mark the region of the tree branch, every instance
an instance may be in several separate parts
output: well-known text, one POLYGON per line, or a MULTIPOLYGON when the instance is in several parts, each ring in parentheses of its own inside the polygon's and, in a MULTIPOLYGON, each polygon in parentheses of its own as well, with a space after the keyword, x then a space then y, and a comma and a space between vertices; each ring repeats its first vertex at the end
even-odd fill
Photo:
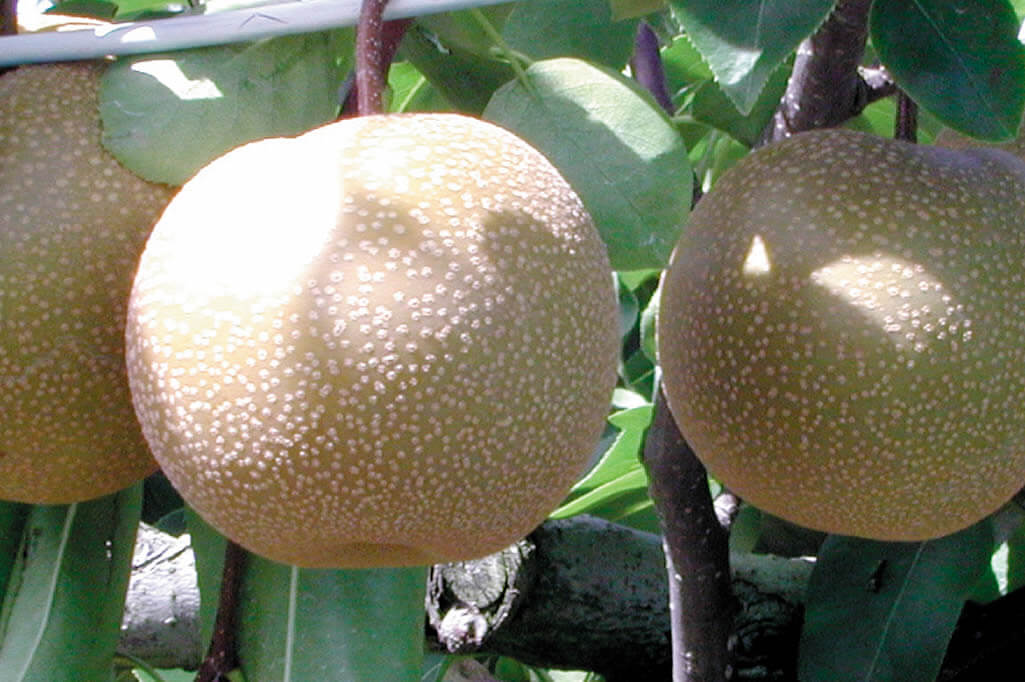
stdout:
MULTIPOLYGON (((476 561, 433 568, 427 645, 435 650, 512 656, 543 667, 595 670, 611 681, 668 680, 670 660, 668 594, 660 538, 592 517, 582 516, 546 523, 525 540, 497 555, 476 561), (459 628, 452 625, 475 621, 482 629, 459 628), (509 561, 509 554, 522 555, 523 561, 509 561), (449 628, 435 629, 444 620, 449 628)), ((143 524, 139 532, 119 650, 158 667, 196 669, 202 656, 199 628, 199 599, 194 560, 187 535, 176 538, 143 524)), ((805 588, 813 566, 812 560, 746 553, 732 556, 732 586, 739 608, 733 625, 731 658, 735 680, 794 680, 805 588)), ((942 680, 998 679, 1001 675, 981 673, 1008 670, 1016 663, 1021 644, 1019 621, 1025 591, 1017 591, 986 605, 967 605, 944 662, 942 680)), ((1006 508, 997 518, 998 543, 1020 526, 1022 510, 1006 508)))
MULTIPOLYGON (((815 34, 801 43, 787 89, 776 113, 763 135, 762 145, 811 129, 836 126, 861 112, 873 97, 878 98, 879 93, 872 93, 872 87, 859 73, 858 68, 863 57, 868 32, 867 21, 871 0, 840 0, 831 15, 815 34)), ((875 81, 878 88, 885 87, 881 82, 875 81)))
POLYGON ((673 657, 673 682, 706 682, 726 680, 728 666, 727 641, 730 633, 734 606, 730 585, 728 538, 716 515, 709 489, 707 472, 680 434, 660 388, 655 404, 655 415, 645 443, 643 458, 649 477, 649 492, 661 525, 668 577, 673 657))

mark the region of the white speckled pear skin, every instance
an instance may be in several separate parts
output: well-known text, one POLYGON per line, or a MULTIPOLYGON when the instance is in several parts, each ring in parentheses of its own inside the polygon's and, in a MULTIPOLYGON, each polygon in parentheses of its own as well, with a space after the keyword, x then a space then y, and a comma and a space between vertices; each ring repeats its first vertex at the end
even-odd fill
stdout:
POLYGON ((588 215, 566 182, 540 154, 506 131, 476 119, 451 114, 368 116, 334 123, 294 139, 265 140, 239 148, 209 165, 184 187, 158 224, 142 258, 131 300, 127 336, 129 373, 135 405, 147 439, 170 480, 207 521, 244 547, 277 561, 309 567, 353 567, 424 564, 480 557, 509 545, 542 522, 580 474, 601 432, 615 379, 618 353, 617 310, 608 257, 588 215))
POLYGON ((124 168, 102 148, 97 96, 101 66, 95 62, 21 67, 0 78, 0 499, 42 504, 72 503, 112 493, 137 481, 157 468, 142 436, 132 408, 124 361, 124 316, 136 264, 150 230, 172 194, 172 189, 143 181, 124 168))
POLYGON ((1025 163, 994 150, 962 152, 905 144, 842 129, 803 134, 752 154, 727 173, 698 206, 664 277, 657 344, 668 401, 683 433, 712 474, 756 506, 812 529, 884 540, 924 540, 957 531, 993 512, 1025 484, 1025 163))

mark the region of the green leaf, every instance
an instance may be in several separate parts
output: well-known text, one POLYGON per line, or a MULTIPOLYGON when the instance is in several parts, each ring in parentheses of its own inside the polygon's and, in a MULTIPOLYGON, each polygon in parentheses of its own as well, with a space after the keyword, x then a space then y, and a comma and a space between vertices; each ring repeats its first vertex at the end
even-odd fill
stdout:
POLYGON ((414 65, 408 62, 393 63, 390 69, 388 81, 391 95, 388 110, 394 113, 434 111, 448 111, 452 109, 452 105, 443 96, 414 65))
POLYGON ((653 363, 657 363, 656 328, 656 323, 661 295, 661 283, 650 298, 647 305, 641 315, 640 324, 640 333, 641 349, 647 359, 653 363))
POLYGON ((971 136, 994 141, 1009 140, 1016 135, 1025 105, 1025 48, 1018 40, 1018 20, 1007 0, 976 0, 968 7, 945 0, 916 0, 912 2, 874 2, 870 16, 870 35, 879 57, 901 87, 919 104, 949 126, 971 136))
POLYGON ((118 4, 106 0, 64 0, 45 11, 47 13, 87 17, 99 19, 110 19, 114 17, 118 9, 118 4))
POLYGON ((500 31, 513 7, 514 3, 509 3, 458 11, 440 13, 417 17, 417 24, 433 34, 442 45, 482 57, 488 57, 494 45, 494 41, 489 33, 481 24, 478 18, 477 11, 496 31, 500 31))
POLYGON ((620 322, 620 335, 621 339, 627 337, 637 323, 640 311, 639 302, 636 293, 620 281, 618 287, 620 322))
POLYGON ((708 63, 720 86, 742 115, 750 114, 770 76, 796 48, 800 42, 814 32, 828 16, 837 0, 734 0, 730 2, 719 0, 670 0, 669 4, 694 45, 708 63))
POLYGON ((35 505, 28 514, 17 558, 0 611, 0 670, 8 681, 76 682, 111 679, 114 656, 119 637, 122 614, 141 509, 142 485, 138 484, 119 493, 72 505, 35 505))
POLYGON ((609 0, 613 19, 616 20, 639 17, 659 11, 665 8, 666 4, 665 0, 609 0))
POLYGON ((773 71, 750 113, 744 116, 737 110, 717 83, 708 81, 696 88, 690 109, 694 119, 723 131, 749 147, 755 146, 772 118, 786 89, 791 69, 789 64, 785 64, 773 71))
POLYGON ((647 478, 640 460, 640 451, 646 430, 650 424, 653 412, 650 403, 642 406, 623 410, 610 416, 608 421, 620 431, 613 444, 586 476, 575 485, 567 501, 551 514, 551 518, 564 518, 585 513, 601 516, 610 520, 619 520, 608 516, 616 516, 637 511, 632 507, 637 501, 647 501, 647 478), (621 503, 624 496, 630 497, 629 504, 625 509, 621 503))
POLYGON ((148 180, 179 186, 203 165, 238 145, 261 138, 295 135, 334 119, 339 109, 338 87, 348 72, 353 31, 345 29, 158 55, 154 54, 116 61, 103 76, 100 93, 100 110, 104 128, 103 144, 127 167, 148 180))
POLYGON ((0 603, 2 603, 8 582, 17 563, 18 550, 22 536, 32 505, 0 500, 0 603))
POLYGON ((988 519, 954 535, 922 543, 888 543, 831 535, 822 546, 808 586, 805 619, 799 654, 799 677, 804 682, 884 681, 933 682, 939 670, 951 635, 968 594, 988 567, 994 542, 988 519))
MULTIPOLYGON (((313 570, 287 566, 250 554, 245 562, 239 611, 238 650, 244 678, 264 682, 300 682, 332 679, 419 682, 423 671, 423 628, 426 567, 349 570, 313 570)), ((189 519, 199 576, 204 638, 209 636, 219 594, 225 540, 193 512, 189 519)))
POLYGON ((687 218, 690 206, 692 173, 684 144, 668 118, 648 94, 621 74, 574 59, 558 59, 534 63, 526 72, 527 82, 512 81, 495 93, 483 116, 517 133, 549 158, 556 165, 583 200, 605 242, 614 270, 632 270, 664 267, 687 218))
POLYGON ((477 115, 483 111, 493 93, 514 76, 510 65, 498 60, 478 55, 455 46, 448 46, 439 42, 438 37, 418 24, 414 24, 403 38, 399 52, 400 56, 414 65, 451 104, 462 112, 477 115))
POLYGON ((634 19, 614 21, 609 0, 534 0, 516 4, 506 20, 501 34, 509 47, 536 60, 564 57, 573 57, 621 69, 632 55, 634 38, 638 21, 634 19))

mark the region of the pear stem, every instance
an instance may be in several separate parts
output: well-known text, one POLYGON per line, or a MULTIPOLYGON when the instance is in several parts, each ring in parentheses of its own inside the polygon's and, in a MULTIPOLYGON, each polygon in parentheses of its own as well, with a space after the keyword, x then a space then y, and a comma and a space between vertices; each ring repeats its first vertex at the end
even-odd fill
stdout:
POLYGON ((357 25, 356 42, 356 76, 357 114, 363 116, 383 113, 383 94, 386 82, 388 63, 385 47, 383 14, 389 0, 363 0, 357 25))
POLYGON ((912 99, 901 89, 897 95, 897 110, 894 135, 895 139, 913 143, 917 143, 917 103, 912 99))
POLYGON ((238 666, 237 641, 236 637, 238 606, 242 575, 246 559, 246 552, 242 547, 228 539, 225 547, 224 564, 214 630, 207 655, 197 673, 196 682, 220 682, 228 679, 228 674, 238 666))

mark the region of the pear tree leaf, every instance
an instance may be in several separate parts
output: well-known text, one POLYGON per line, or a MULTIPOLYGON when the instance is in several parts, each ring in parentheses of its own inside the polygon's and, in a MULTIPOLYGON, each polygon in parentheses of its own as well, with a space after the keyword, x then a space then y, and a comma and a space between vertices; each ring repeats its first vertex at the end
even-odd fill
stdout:
POLYGON ((666 4, 666 0, 609 0, 613 19, 616 20, 640 17, 659 11, 665 8, 666 4))
MULTIPOLYGON (((244 679, 265 682, 301 682, 332 679, 419 682, 423 669, 423 610, 426 586, 426 567, 338 570, 305 569, 278 563, 250 553, 246 558, 239 605, 238 652, 244 679)), ((189 512, 189 526, 196 558, 201 598, 201 628, 205 642, 212 630, 220 589, 225 539, 193 511, 189 512)))
POLYGON ((632 512, 637 510, 616 507, 616 501, 625 496, 632 496, 631 501, 637 501, 639 491, 639 501, 647 501, 647 478, 639 457, 645 431, 650 424, 652 416, 652 406, 647 404, 617 412, 609 417, 609 422, 619 430, 615 440, 599 461, 573 488, 567 500, 551 514, 551 518, 564 518, 585 513, 608 518, 607 513, 613 507, 620 512, 632 512))
POLYGON ((1018 39, 1019 24, 1013 8, 1004 0, 976 0, 969 6, 947 0, 917 0, 913 2, 875 2, 869 18, 870 35, 877 54, 899 85, 918 103, 951 128, 970 136, 993 141, 1010 140, 1016 136, 1025 106, 1025 49, 1018 39))
POLYGON ((119 638, 124 604, 131 568, 135 537, 141 514, 142 486, 137 484, 118 493, 71 505, 34 505, 28 511, 0 612, 0 670, 6 679, 21 681, 73 682, 110 679, 119 638))
POLYGON ((399 56, 413 65, 453 107, 463 112, 476 115, 483 111, 493 93, 515 75, 507 63, 463 49, 457 45, 447 45, 439 42, 439 38, 418 22, 407 31, 400 45, 399 56))
POLYGON ((23 531, 32 505, 0 500, 0 603, 2 603, 8 582, 17 563, 17 551, 20 544, 23 531))
POLYGON ((632 55, 634 38, 637 28, 637 19, 614 20, 609 0, 534 0, 515 4, 502 29, 502 36, 509 47, 536 60, 541 60, 559 57, 573 57, 619 69, 623 67, 632 55))
POLYGON ((831 535, 823 544, 807 588, 805 622, 799 649, 799 678, 807 682, 883 681, 932 682, 936 679, 949 641, 966 598, 988 568, 993 547, 991 523, 986 520, 960 532, 928 542, 883 542, 831 535))
POLYGON ((786 63, 772 72, 750 112, 746 115, 741 114, 732 103, 718 84, 712 81, 706 81, 696 88, 690 109, 694 119, 727 133, 748 147, 754 147, 771 120, 785 91, 791 70, 791 65, 786 63))
POLYGON ((147 180, 180 186, 205 164, 240 144, 263 138, 296 135, 335 119, 340 106, 338 90, 351 65, 352 29, 337 30, 163 54, 153 54, 118 60, 106 71, 101 82, 100 111, 104 129, 103 144, 124 165, 147 180))
POLYGON ((574 59, 554 59, 535 63, 526 71, 526 83, 511 81, 496 92, 485 110, 484 117, 516 133, 547 156, 577 192, 590 213, 608 249, 614 270, 633 270, 664 267, 686 221, 690 209, 692 175, 685 145, 670 121, 648 93, 621 74, 574 59))
POLYGON ((801 41, 813 33, 828 16, 837 0, 733 0, 727 3, 720 0, 669 0, 670 5, 689 38, 707 62, 719 85, 743 116, 750 114, 770 76, 796 48, 801 41))
POLYGON ((453 48, 482 57, 490 57, 492 48, 495 47, 494 40, 477 17, 481 16, 499 33, 514 5, 512 2, 467 10, 444 12, 417 17, 417 24, 435 35, 439 43, 449 48, 453 48))
POLYGON ((391 64, 388 81, 390 92, 388 111, 395 113, 433 111, 449 111, 453 108, 445 98, 415 66, 408 62, 399 62, 391 64))

